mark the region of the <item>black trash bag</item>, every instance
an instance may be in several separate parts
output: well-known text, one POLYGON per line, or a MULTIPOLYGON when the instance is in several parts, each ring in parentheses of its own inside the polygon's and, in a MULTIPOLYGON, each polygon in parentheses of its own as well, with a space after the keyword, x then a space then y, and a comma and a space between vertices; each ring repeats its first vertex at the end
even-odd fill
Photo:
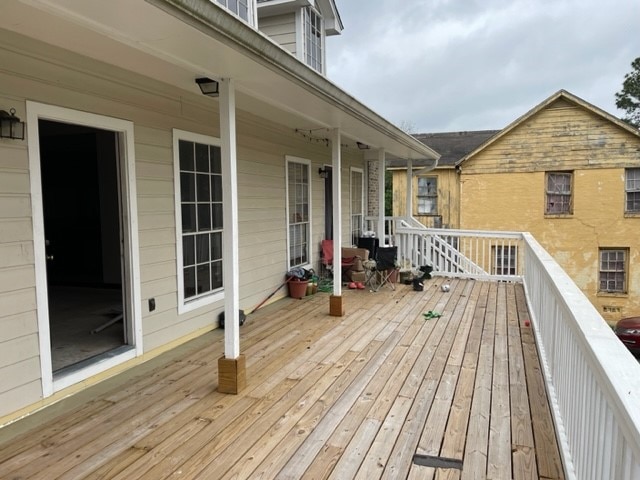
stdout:
MULTIPOLYGON (((225 327, 225 313, 223 310, 219 315, 219 328, 224 329, 225 327)), ((246 317, 244 310, 239 310, 239 325, 241 326, 245 323, 246 317)))
POLYGON ((433 270, 433 267, 429 265, 426 265, 419 267, 419 271, 423 274, 418 278, 421 280, 430 279, 432 278, 431 274, 433 270))
POLYGON ((424 283, 423 283, 421 278, 417 278, 413 280, 413 290, 416 291, 423 291, 424 289, 424 283))

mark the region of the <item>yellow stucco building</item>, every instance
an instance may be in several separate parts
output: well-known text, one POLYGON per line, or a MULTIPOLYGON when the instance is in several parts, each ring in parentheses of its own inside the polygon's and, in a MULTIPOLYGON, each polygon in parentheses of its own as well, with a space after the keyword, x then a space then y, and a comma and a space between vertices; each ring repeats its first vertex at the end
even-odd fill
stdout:
MULTIPOLYGON (((565 91, 559 91, 460 159, 452 170, 457 178, 456 185, 450 186, 452 182, 438 178, 437 203, 446 204, 449 198, 459 196, 459 229, 527 231, 532 233, 570 275, 607 321, 613 324, 621 318, 640 315, 640 134, 637 130, 587 102, 565 91)), ((414 176, 413 192, 418 192, 419 174, 414 176)), ((395 176, 399 182, 404 173, 395 176)))

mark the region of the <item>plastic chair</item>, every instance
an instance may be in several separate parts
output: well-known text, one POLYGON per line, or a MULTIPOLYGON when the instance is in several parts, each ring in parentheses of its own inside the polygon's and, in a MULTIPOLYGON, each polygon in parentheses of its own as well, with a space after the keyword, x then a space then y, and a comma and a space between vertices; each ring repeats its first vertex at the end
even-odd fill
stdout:
POLYGON ((389 280, 396 268, 397 247, 393 247, 378 247, 376 253, 375 262, 368 262, 369 268, 367 283, 373 291, 377 291, 385 285, 389 286, 395 291, 395 284, 389 280))

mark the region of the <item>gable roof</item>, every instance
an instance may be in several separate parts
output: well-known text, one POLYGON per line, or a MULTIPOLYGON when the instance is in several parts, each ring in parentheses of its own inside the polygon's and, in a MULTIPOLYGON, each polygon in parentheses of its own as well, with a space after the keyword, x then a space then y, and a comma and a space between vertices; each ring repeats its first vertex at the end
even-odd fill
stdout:
MULTIPOLYGON (((412 136, 439 154, 438 167, 453 167, 462 158, 484 142, 499 132, 499 130, 484 130, 480 131, 467 131, 413 134, 412 136)), ((406 160, 392 159, 387 161, 387 166, 391 168, 399 168, 406 167, 406 160)), ((419 160, 412 163, 412 168, 420 168, 428 165, 419 160)))
POLYGON ((510 124, 498 133, 481 144, 462 158, 456 162, 456 166, 467 160, 505 136, 542 110, 548 107, 555 102, 563 100, 578 106, 610 122, 636 136, 640 137, 640 131, 629 125, 618 118, 576 96, 565 90, 560 90, 549 97, 510 124))

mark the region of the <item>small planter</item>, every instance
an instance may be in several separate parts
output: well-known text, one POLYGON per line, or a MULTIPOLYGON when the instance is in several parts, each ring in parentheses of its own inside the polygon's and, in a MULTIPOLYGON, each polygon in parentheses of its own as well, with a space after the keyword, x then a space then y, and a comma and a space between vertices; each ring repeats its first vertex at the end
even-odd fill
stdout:
POLYGON ((407 271, 400 270, 399 274, 400 276, 400 283, 406 284, 410 283, 413 278, 413 273, 409 270, 405 270, 407 271))
POLYGON ((309 282, 308 280, 292 279, 288 281, 289 296, 292 298, 301 299, 307 294, 307 289, 309 282))

